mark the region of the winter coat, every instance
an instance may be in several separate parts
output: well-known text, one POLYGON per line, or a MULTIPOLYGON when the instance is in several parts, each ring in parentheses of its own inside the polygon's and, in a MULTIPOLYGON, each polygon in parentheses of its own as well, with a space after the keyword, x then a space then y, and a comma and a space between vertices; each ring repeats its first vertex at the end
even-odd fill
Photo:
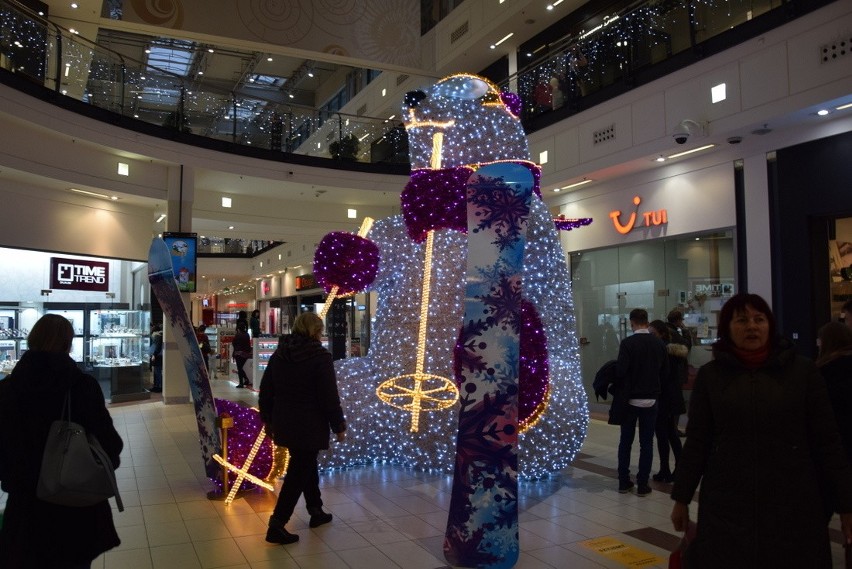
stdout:
POLYGON ((259 406, 261 418, 267 428, 271 428, 276 445, 291 449, 310 450, 328 449, 330 432, 338 433, 345 431, 346 426, 338 393, 337 382, 331 354, 316 340, 297 334, 293 334, 283 338, 278 348, 270 359, 261 381, 259 393, 259 406))
POLYGON ((36 489, 44 447, 50 424, 60 418, 66 395, 70 389, 71 405, 71 420, 80 424, 90 433, 96 436, 117 469, 123 442, 113 425, 99 383, 91 376, 83 373, 68 354, 28 350, 23 356, 10 375, 0 383, 0 484, 8 496, 0 538, 0 568, 53 568, 83 563, 120 544, 113 522, 111 506, 107 500, 89 507, 69 507, 43 502, 36 497, 36 489))
POLYGON ((163 364, 163 331, 156 331, 151 334, 149 350, 150 352, 150 362, 153 367, 161 367, 163 364))
POLYGON ((240 357, 246 359, 250 359, 253 357, 253 353, 251 339, 248 333, 244 331, 237 331, 232 341, 233 354, 234 358, 240 357))
POLYGON ((678 465, 672 496, 678 502, 689 503, 701 482, 696 538, 686 551, 686 567, 690 569, 732 569, 762 567, 801 569, 831 568, 831 558, 821 488, 832 492, 835 511, 852 512, 852 468, 845 458, 822 376, 811 361, 796 354, 791 342, 779 339, 766 362, 756 370, 749 370, 732 353, 717 350, 715 359, 700 368, 690 402, 687 437, 678 465))
POLYGON ((662 378, 668 374, 668 358, 663 341, 649 333, 635 333, 621 341, 617 360, 616 373, 618 381, 618 387, 623 388, 627 399, 659 399, 662 378))
POLYGON ((676 416, 686 412, 682 388, 687 379, 688 367, 687 358, 689 349, 683 344, 672 342, 666 344, 669 365, 668 372, 662 379, 660 396, 658 400, 658 416, 676 416))
POLYGON ((846 354, 831 360, 820 367, 820 371, 826 382, 830 401, 833 407, 835 417, 849 461, 852 462, 852 354, 846 354))

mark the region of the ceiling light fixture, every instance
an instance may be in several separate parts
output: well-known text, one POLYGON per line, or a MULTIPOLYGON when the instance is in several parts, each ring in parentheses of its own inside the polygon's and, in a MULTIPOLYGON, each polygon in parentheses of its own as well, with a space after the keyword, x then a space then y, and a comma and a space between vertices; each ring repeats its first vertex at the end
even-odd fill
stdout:
POLYGON ((496 49, 495 48, 503 43, 513 36, 514 34, 512 31, 494 44, 490 46, 491 48, 492 49, 496 49))
POLYGON ((118 200, 117 196, 111 196, 106 194, 85 190, 74 188, 69 188, 69 191, 80 194, 96 197, 103 199, 113 199, 118 200))
POLYGON ((668 159, 673 159, 704 150, 715 147, 715 144, 707 144, 709 145, 702 146, 697 148, 682 152, 674 154, 668 156, 668 159))
POLYGON ((124 176, 129 176, 129 164, 121 162, 118 162, 117 171, 118 174, 124 176))
POLYGON ((229 230, 233 230, 234 228, 234 226, 232 225, 228 227, 229 230))
POLYGON ((223 208, 231 208, 232 206, 232 198, 228 197, 222 197, 221 200, 221 204, 223 208))
POLYGON ((820 116, 825 116, 829 114, 830 112, 829 110, 825 109, 820 109, 816 114, 820 116))
POLYGON ((655 159, 656 162, 665 162, 666 159, 662 154, 655 159))
POLYGON ((852 107, 852 103, 849 103, 836 107, 836 110, 843 110, 852 107))
POLYGON ((584 178, 582 180, 562 187, 559 189, 565 190, 577 187, 591 182, 595 180, 584 178))
POLYGON ((158 217, 155 223, 161 223, 167 216, 167 214, 163 213, 161 213, 158 217))

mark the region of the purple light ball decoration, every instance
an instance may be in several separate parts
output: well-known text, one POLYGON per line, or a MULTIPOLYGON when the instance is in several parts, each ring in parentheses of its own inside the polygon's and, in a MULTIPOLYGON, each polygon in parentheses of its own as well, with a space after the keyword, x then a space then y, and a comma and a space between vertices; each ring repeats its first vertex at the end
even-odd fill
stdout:
POLYGON ((328 292, 335 286, 339 288, 338 295, 344 295, 362 291, 373 282, 377 274, 379 262, 379 251, 377 245, 370 240, 348 232, 331 232, 325 236, 319 244, 315 253, 313 271, 318 283, 328 292))
POLYGON ((545 410, 544 405, 549 389, 549 367, 547 343, 542 321, 534 305, 526 300, 521 300, 521 307, 522 325, 520 337, 520 354, 518 420, 521 427, 528 426, 535 422, 545 410))
MULTIPOLYGON (((228 413, 234 420, 234 426, 228 430, 228 452, 227 461, 231 464, 242 467, 246 460, 258 435, 262 432, 263 426, 258 411, 235 402, 222 399, 215 399, 216 410, 220 413, 228 413)), ((273 442, 267 438, 263 442, 247 472, 264 480, 270 472, 273 460, 273 442)), ((241 490, 251 490, 258 486, 244 479, 241 485, 241 490)), ((229 485, 233 484, 238 476, 235 472, 229 472, 229 485)), ((221 480, 215 480, 216 485, 221 486, 221 480)))
POLYGON ((503 103, 510 112, 516 117, 520 117, 523 107, 523 100, 515 93, 506 91, 500 92, 500 97, 503 103))
POLYGON ((431 230, 446 228, 454 229, 466 233, 467 229, 466 194, 466 182, 474 170, 467 167, 452 168, 435 170, 421 169, 412 172, 408 183, 401 194, 401 204, 403 217, 407 227, 409 236, 416 242, 423 242, 426 238, 426 234, 431 230))
POLYGON ((554 218, 554 224, 558 230, 567 231, 591 224, 594 218, 567 218, 563 215, 560 215, 556 218, 554 218))

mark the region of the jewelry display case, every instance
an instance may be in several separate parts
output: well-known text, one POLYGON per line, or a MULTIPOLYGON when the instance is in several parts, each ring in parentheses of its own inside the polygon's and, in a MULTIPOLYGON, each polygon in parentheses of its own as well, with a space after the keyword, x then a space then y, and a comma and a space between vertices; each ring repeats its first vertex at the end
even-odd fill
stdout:
POLYGON ((88 316, 89 329, 88 344, 88 361, 92 366, 94 376, 100 381, 108 381, 110 385, 110 399, 114 402, 121 402, 147 398, 148 394, 144 388, 144 381, 147 367, 142 364, 148 361, 149 327, 149 312, 114 309, 90 309, 88 316))

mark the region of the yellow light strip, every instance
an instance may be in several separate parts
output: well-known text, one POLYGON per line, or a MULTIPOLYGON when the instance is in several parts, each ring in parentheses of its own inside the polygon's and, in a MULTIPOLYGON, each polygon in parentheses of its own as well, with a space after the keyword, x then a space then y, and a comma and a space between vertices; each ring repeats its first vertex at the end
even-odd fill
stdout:
POLYGON ((436 170, 441 168, 442 158, 443 132, 437 132, 433 134, 433 142, 431 159, 430 163, 430 167, 436 170))
POLYGON ((229 505, 235 497, 244 479, 250 480, 249 481, 268 490, 274 490, 274 486, 253 475, 248 472, 266 435, 262 428, 254 443, 251 450, 242 467, 238 467, 226 461, 218 454, 214 454, 213 457, 218 463, 236 473, 237 477, 233 484, 229 493, 225 500, 225 505, 229 505))
POLYGON ((398 376, 383 382, 376 390, 377 396, 384 402, 395 407, 411 412, 411 432, 417 432, 419 428, 420 413, 424 410, 424 402, 429 410, 437 410, 446 408, 454 404, 458 398, 458 390, 451 380, 432 374, 424 373, 425 363, 429 304, 431 292, 431 281, 434 235, 434 229, 427 232, 424 259, 424 275, 421 294, 420 316, 416 354, 415 373, 398 376), (438 383, 437 387, 424 389, 423 383, 428 381, 438 383), (409 378, 413 380, 413 387, 409 388, 402 384, 402 380, 409 378), (395 401, 399 398, 410 399, 410 402, 401 404, 395 401), (443 394, 447 397, 438 397, 443 394))
POLYGON ((408 110, 409 115, 408 122, 405 126, 406 130, 414 128, 427 127, 448 128, 455 125, 455 120, 453 119, 446 121, 417 121, 414 108, 408 110))
MULTIPOLYGON (((334 285, 328 294, 325 302, 319 314, 320 318, 324 320, 335 299, 339 297, 338 293, 339 289, 338 285, 334 285)), ((365 217, 362 222, 362 224, 357 234, 360 237, 365 237, 369 232, 374 221, 374 219, 370 217, 365 217)))

